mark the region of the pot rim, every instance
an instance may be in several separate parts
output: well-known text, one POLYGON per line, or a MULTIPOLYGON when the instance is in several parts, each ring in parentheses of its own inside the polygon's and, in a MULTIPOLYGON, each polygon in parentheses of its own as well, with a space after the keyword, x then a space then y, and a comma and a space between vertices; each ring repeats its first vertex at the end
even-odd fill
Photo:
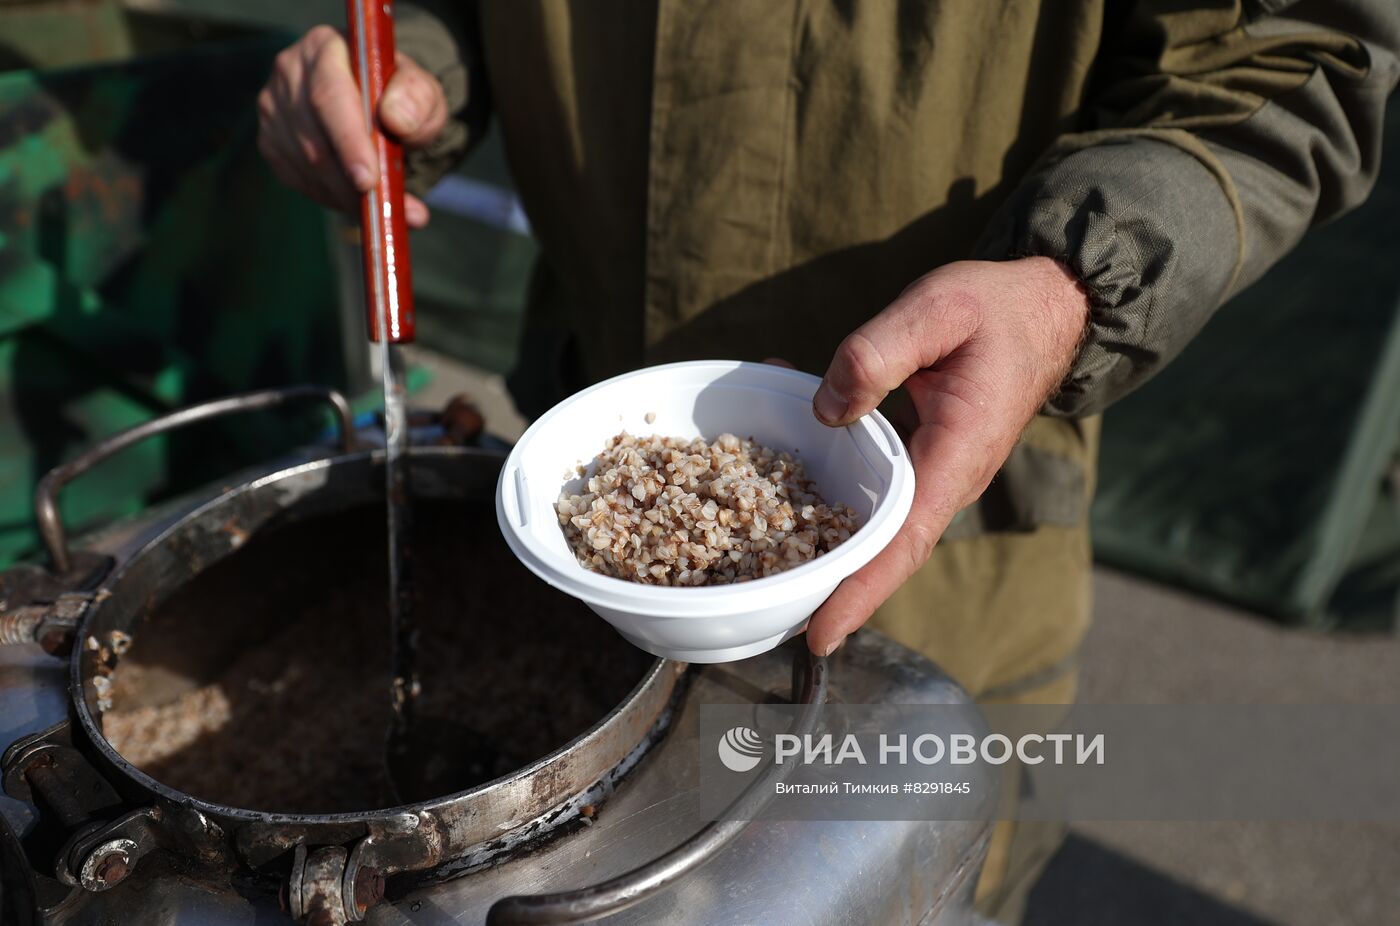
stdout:
MULTIPOLYGON (((92 605, 87 608, 77 628, 69 668, 69 700, 85 737, 112 768, 154 796, 232 821, 315 826, 391 821, 409 814, 429 813, 496 792, 507 792, 512 785, 525 781, 559 764, 587 743, 604 737, 640 704, 649 701, 644 734, 603 771, 603 775, 626 763, 632 752, 659 732, 669 720, 669 709, 686 667, 684 663, 659 658, 616 706, 586 730, 548 754, 494 780, 452 794, 389 807, 324 814, 306 814, 265 811, 220 804, 168 786, 126 760, 107 740, 89 707, 85 686, 92 674, 84 670, 85 641, 102 612, 102 603, 141 559, 167 543, 194 520, 226 504, 229 499, 244 493, 260 491, 299 475, 336 466, 373 465, 384 456, 383 448, 325 455, 289 466, 283 465, 194 503, 120 560, 98 586, 92 605)), ((429 446, 410 448, 413 458, 462 457, 504 463, 506 453, 490 448, 429 446)), ((594 775, 577 790, 583 791, 595 784, 599 776, 594 775)), ((529 817, 513 821, 523 825, 531 821, 529 817)))

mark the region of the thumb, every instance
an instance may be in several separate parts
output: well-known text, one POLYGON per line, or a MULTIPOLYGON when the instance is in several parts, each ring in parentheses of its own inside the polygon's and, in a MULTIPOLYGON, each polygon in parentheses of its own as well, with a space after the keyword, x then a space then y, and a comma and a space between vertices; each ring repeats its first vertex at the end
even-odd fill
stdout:
POLYGON ((386 87, 379 105, 380 120, 386 129, 409 147, 420 147, 432 141, 442 132, 448 117, 446 98, 440 81, 407 56, 401 53, 396 57, 397 69, 386 87))
POLYGON ((976 326, 971 312, 957 310, 957 301, 946 298, 937 271, 912 285, 887 308, 846 337, 840 344, 812 400, 815 417, 829 426, 844 426, 873 411, 893 391, 916 372, 932 366, 969 338, 976 326))

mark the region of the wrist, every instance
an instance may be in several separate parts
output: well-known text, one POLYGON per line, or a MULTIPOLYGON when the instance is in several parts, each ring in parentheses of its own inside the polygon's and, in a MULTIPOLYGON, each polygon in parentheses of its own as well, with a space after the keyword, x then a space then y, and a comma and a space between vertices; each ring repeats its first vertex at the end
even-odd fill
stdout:
POLYGON ((1091 321, 1091 302, 1087 286, 1062 262, 1051 257, 1033 256, 1011 262, 1024 269, 1035 297, 1031 302, 1034 314, 1033 321, 1044 340, 1051 365, 1056 367, 1055 378, 1056 386, 1068 374, 1086 339, 1091 321))

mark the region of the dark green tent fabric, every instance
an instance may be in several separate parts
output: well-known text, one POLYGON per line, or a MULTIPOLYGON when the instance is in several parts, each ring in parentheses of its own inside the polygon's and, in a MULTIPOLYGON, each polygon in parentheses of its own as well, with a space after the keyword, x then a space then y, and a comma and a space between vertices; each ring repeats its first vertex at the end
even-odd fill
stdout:
POLYGON ((1381 175, 1373 195, 1361 209, 1313 232, 1291 256, 1223 309, 1174 364, 1106 414, 1099 490, 1093 511, 1096 554, 1105 563, 1213 594, 1291 622, 1320 627, 1368 628, 1393 624, 1400 581, 1400 509, 1396 497, 1397 459, 1400 454, 1400 104, 1391 101, 1381 175))
MULTIPOLYGON (((341 345, 335 275, 322 210, 279 185, 257 152, 255 99, 285 36, 228 37, 182 50, 48 70, 29 68, 3 52, 11 43, 27 48, 14 17, 0 17, 0 68, 0 127, 0 567, 38 551, 31 499, 42 474, 104 437, 185 405, 246 390, 307 381, 344 386, 349 374, 341 345)), ((321 409, 295 416, 253 415, 212 422, 140 443, 62 493, 63 516, 75 531, 141 510, 165 495, 204 483, 303 443, 330 423, 321 409)), ((68 36, 80 50, 91 27, 84 3, 31 10, 6 10, 33 14, 28 25, 68 36)), ((59 40, 45 34, 34 41, 55 48, 59 40)))

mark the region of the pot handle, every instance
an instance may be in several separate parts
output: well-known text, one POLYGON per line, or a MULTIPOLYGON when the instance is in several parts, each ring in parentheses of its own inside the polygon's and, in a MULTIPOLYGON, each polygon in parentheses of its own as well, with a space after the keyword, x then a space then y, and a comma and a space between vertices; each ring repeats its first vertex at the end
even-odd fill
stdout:
MULTIPOLYGON (((557 926, 587 922, 622 911, 650 897, 714 858, 772 798, 778 783, 788 778, 795 766, 775 764, 746 787, 716 821, 710 823, 683 844, 656 859, 633 870, 590 887, 552 894, 510 896, 498 900, 488 912, 487 926, 557 926)), ((804 706, 791 731, 799 736, 814 732, 826 700, 828 667, 826 658, 809 654, 806 661, 800 651, 795 660, 793 701, 804 706)))
POLYGON ((75 459, 52 469, 38 483, 35 494, 35 513, 39 531, 50 558, 53 572, 64 575, 72 565, 64 527, 57 503, 58 493, 66 484, 114 454, 147 438, 208 419, 277 407, 292 402, 315 400, 330 405, 335 411, 342 449, 347 453, 354 449, 353 415, 349 403, 341 393, 324 386, 301 385, 249 392, 180 409, 108 437, 75 459))

